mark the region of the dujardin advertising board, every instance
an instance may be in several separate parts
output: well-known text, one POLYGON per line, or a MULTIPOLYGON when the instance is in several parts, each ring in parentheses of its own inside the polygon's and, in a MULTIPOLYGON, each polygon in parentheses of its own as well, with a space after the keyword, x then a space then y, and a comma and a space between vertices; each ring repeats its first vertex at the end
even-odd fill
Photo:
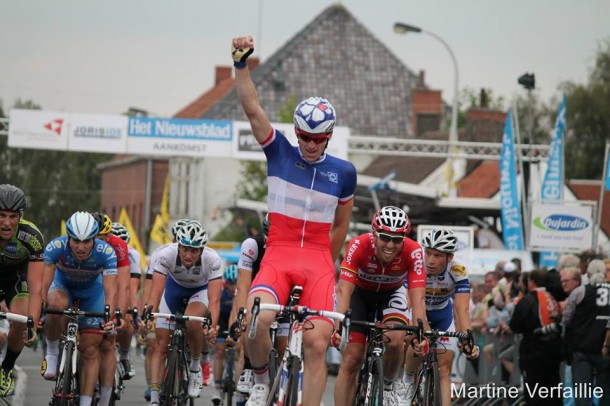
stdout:
POLYGON ((534 251, 579 252, 592 247, 593 239, 595 202, 564 202, 559 204, 543 203, 533 203, 529 231, 529 248, 534 251))

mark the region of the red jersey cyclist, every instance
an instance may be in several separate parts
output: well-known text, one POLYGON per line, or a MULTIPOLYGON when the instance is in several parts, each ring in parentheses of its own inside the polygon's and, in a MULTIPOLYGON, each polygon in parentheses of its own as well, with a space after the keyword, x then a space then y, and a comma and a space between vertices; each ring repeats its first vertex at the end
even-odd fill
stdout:
MULTIPOLYGON (((426 278, 422 250, 419 244, 407 237, 411 227, 409 218, 402 209, 392 206, 385 206, 375 214, 372 221, 372 232, 356 237, 349 242, 346 256, 342 262, 339 282, 337 286, 337 312, 344 312, 351 307, 353 320, 367 320, 372 312, 379 310, 379 321, 390 324, 408 324, 407 311, 411 306, 413 318, 425 320, 425 306, 424 302, 426 278), (403 283, 408 278, 408 292, 403 283)), ((342 353, 342 360, 335 386, 335 405, 354 405, 356 379, 365 355, 366 330, 362 327, 352 326, 349 343, 342 353)), ((405 331, 387 331, 386 351, 383 357, 384 369, 384 404, 395 404, 393 383, 403 363, 405 331)))

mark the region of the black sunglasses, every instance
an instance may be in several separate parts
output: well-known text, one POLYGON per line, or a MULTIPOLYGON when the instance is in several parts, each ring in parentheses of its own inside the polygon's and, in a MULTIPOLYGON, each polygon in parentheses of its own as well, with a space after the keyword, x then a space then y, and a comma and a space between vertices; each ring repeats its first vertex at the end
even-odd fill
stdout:
POLYGON ((404 241, 405 237, 403 236, 396 236, 382 233, 376 232, 376 236, 377 235, 379 239, 385 243, 389 243, 391 241, 395 244, 400 244, 404 241))

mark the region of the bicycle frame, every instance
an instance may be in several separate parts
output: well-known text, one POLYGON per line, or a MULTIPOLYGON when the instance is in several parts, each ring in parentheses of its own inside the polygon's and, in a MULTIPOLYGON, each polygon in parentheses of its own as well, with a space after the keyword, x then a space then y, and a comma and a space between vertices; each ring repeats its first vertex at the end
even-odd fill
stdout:
POLYGON ((186 321, 195 321, 200 323, 205 326, 209 327, 210 323, 209 319, 204 317, 190 316, 179 314, 158 313, 152 312, 151 316, 157 318, 164 318, 173 321, 175 325, 171 335, 165 369, 165 376, 160 394, 160 400, 162 404, 172 405, 176 402, 181 405, 184 401, 195 402, 188 395, 189 374, 187 357, 188 351, 186 336, 186 321))
POLYGON ((45 310, 45 314, 51 314, 67 316, 69 318, 65 331, 62 336, 59 358, 52 398, 50 405, 77 405, 80 397, 79 378, 79 360, 78 341, 79 319, 82 317, 103 317, 107 322, 109 319, 109 306, 106 304, 104 313, 88 312, 79 310, 77 301, 71 308, 66 310, 52 309, 45 310))
MULTIPOLYGON (((288 338, 288 344, 278 372, 280 379, 276 378, 267 401, 267 405, 271 405, 274 401, 277 392, 277 405, 298 405, 302 403, 303 356, 302 350, 303 332, 307 316, 315 315, 341 321, 350 320, 344 314, 328 311, 310 309, 305 306, 289 306, 267 303, 260 303, 260 298, 256 297, 254 301, 248 335, 249 339, 255 339, 258 314, 262 311, 286 312, 291 318, 291 326, 288 338)), ((349 322, 344 323, 341 346, 342 350, 347 345, 349 322)), ((298 289, 302 292, 302 287, 294 287, 298 289)))

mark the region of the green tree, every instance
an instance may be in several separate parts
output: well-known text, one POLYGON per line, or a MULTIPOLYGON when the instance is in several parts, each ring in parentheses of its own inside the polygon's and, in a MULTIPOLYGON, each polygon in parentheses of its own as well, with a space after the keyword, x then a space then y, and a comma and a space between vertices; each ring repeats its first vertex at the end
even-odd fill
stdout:
MULTIPOLYGON (((1 137, 0 142, 0 183, 11 183, 21 188, 28 198, 28 207, 24 217, 34 222, 40 229, 47 241, 59 235, 61 220, 65 220, 74 212, 78 210, 99 210, 101 178, 100 174, 96 167, 98 163, 109 160, 112 155, 61 151, 55 151, 15 148, 8 148, 6 137, 1 137)), ((14 108, 29 109, 41 109, 35 102, 17 100, 14 108)))
POLYGON ((606 142, 610 141, 610 39, 603 42, 598 49, 595 64, 590 73, 587 84, 576 84, 568 82, 563 85, 567 104, 567 127, 565 155, 566 161, 566 179, 600 179, 603 171, 603 160, 606 142))

